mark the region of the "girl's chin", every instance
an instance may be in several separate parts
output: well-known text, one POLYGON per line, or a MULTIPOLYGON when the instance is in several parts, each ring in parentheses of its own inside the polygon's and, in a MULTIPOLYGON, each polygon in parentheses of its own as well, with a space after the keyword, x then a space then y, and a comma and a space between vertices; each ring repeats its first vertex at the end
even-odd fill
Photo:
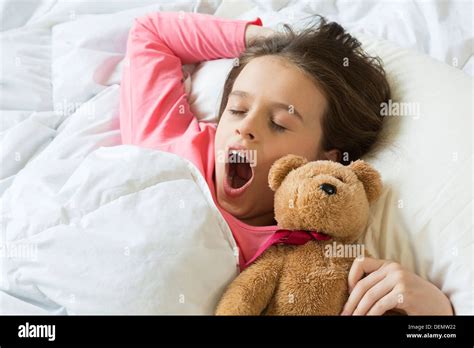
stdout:
POLYGON ((229 200, 229 198, 226 198, 224 193, 221 194, 224 196, 223 200, 218 198, 219 206, 227 212, 236 218, 245 223, 252 226, 272 226, 277 224, 273 216, 273 208, 269 206, 269 213, 265 216, 255 217, 256 213, 258 215, 255 208, 260 206, 258 205, 263 201, 260 199, 255 199, 253 200, 247 197, 240 197, 236 199, 229 200))
POLYGON ((224 190, 220 190, 220 193, 217 198, 219 205, 229 213, 236 217, 241 218, 245 217, 245 215, 251 211, 252 204, 250 204, 251 200, 247 195, 244 195, 236 197, 230 197, 225 194, 224 190))

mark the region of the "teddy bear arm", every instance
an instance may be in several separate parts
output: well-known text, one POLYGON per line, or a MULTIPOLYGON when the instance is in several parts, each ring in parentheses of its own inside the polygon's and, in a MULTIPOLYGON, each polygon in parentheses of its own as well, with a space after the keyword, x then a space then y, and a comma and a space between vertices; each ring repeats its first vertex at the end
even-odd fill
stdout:
POLYGON ((242 272, 229 286, 225 292, 218 305, 216 311, 216 315, 260 315, 268 305, 273 295, 279 276, 283 262, 282 259, 275 250, 270 249, 264 254, 254 263, 242 272))

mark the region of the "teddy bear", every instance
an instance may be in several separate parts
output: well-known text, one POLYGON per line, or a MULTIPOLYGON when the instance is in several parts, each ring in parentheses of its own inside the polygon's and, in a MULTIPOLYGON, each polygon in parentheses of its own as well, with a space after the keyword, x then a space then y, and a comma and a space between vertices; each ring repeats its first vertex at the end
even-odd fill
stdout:
POLYGON ((367 226, 369 215, 369 206, 378 199, 382 190, 381 176, 373 167, 363 160, 355 160, 348 165, 326 160, 308 161, 301 156, 287 155, 275 161, 269 172, 268 180, 270 188, 274 191, 274 215, 279 229, 267 242, 264 250, 250 261, 245 269, 230 283, 216 307, 216 315, 339 315, 348 297, 348 274, 354 259, 368 254, 353 252, 359 244, 354 244, 364 232, 367 226))

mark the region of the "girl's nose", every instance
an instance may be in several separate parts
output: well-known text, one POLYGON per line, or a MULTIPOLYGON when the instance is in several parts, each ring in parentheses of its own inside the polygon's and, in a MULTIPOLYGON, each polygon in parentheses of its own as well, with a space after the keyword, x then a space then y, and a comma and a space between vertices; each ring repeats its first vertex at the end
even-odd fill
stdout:
POLYGON ((245 139, 249 140, 253 140, 255 139, 257 134, 256 130, 258 126, 257 123, 258 123, 256 117, 251 115, 249 115, 244 119, 240 121, 235 130, 236 134, 238 134, 244 138, 245 139))
POLYGON ((254 140, 255 137, 253 133, 249 132, 244 131, 246 130, 240 130, 238 127, 236 130, 236 133, 240 135, 244 138, 250 140, 254 140))

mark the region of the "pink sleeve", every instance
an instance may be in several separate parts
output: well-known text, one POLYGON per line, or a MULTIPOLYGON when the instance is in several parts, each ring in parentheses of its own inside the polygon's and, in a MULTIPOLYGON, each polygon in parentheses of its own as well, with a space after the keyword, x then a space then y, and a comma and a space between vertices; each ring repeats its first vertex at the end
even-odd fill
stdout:
POLYGON ((250 21, 225 19, 204 14, 180 12, 157 12, 136 19, 129 33, 122 75, 120 94, 120 126, 123 143, 151 147, 168 142, 184 133, 194 118, 190 110, 186 97, 183 80, 182 65, 213 59, 237 57, 245 48, 245 29, 247 24, 263 25, 260 18, 250 21))

